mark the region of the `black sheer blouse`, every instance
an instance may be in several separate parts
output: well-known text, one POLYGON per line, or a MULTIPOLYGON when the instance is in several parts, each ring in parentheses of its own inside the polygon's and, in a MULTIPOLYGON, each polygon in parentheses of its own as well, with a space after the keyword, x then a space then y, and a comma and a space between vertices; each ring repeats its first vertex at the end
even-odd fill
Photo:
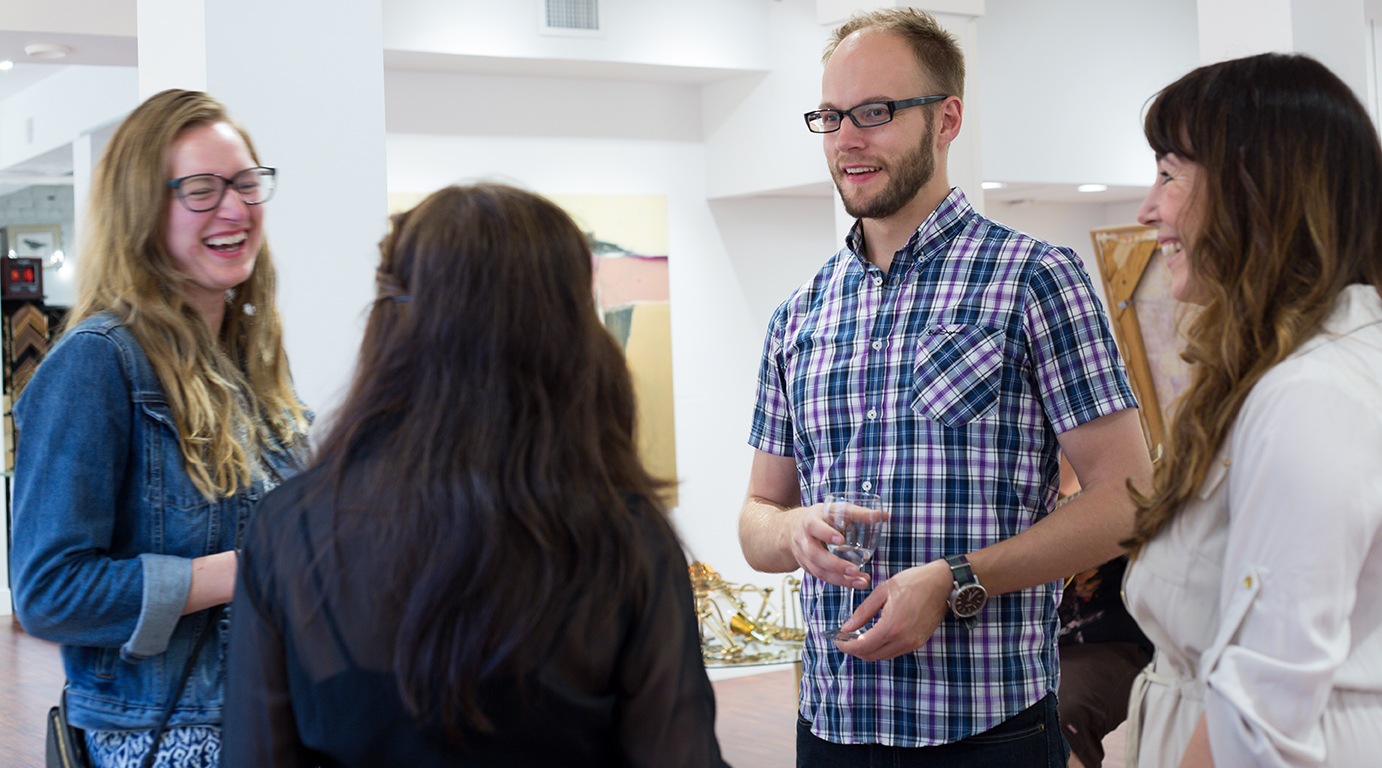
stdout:
POLYGON ((724 766, 714 732, 714 697, 700 657, 699 635, 685 558, 668 525, 644 525, 644 540, 658 573, 658 584, 641 603, 619 595, 588 595, 571 609, 555 653, 540 673, 537 687, 520 696, 513 681, 497 681, 482 688, 482 705, 495 723, 496 733, 474 736, 465 750, 452 746, 442 734, 419 725, 404 707, 392 669, 394 631, 402 610, 379 595, 374 540, 345 535, 332 547, 334 510, 322 501, 306 501, 303 494, 314 470, 285 484, 264 500, 247 535, 236 588, 231 634, 223 761, 226 768, 293 766, 724 766))

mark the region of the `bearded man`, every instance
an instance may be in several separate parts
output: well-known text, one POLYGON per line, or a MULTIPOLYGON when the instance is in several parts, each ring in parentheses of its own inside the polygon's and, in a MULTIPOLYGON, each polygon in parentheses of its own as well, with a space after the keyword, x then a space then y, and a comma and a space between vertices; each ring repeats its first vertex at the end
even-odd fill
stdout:
POLYGON ((798 765, 823 765, 1064 765, 1067 754, 1056 715, 1058 601, 1062 578, 1113 558, 1132 529, 1133 506, 1126 484, 1149 489, 1151 470, 1135 402, 1097 297, 1075 253, 1036 240, 978 215, 946 178, 946 156, 963 123, 964 62, 959 45, 930 15, 910 9, 887 9, 856 17, 837 29, 826 51, 821 104, 805 116, 809 130, 822 135, 827 163, 847 212, 858 219, 841 250, 776 310, 767 332, 749 443, 756 449, 739 532, 745 556, 755 569, 779 573, 804 568, 803 609, 808 621, 798 726, 798 765), (876 493, 889 515, 876 556, 863 569, 826 551, 840 536, 820 515, 825 495, 844 492, 876 493), (1055 511, 1062 450, 1085 488, 1082 495, 1055 511), (857 640, 828 639, 851 587, 856 589, 845 631, 869 627, 857 640))

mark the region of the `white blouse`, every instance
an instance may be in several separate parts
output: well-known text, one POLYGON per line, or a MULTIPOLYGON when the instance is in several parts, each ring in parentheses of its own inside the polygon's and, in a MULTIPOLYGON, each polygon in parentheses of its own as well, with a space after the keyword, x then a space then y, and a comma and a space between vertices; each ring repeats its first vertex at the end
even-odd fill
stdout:
POLYGON ((1371 287, 1354 285, 1342 292, 1324 331, 1266 374, 1248 395, 1228 441, 1197 496, 1142 552, 1126 573, 1125 598, 1131 612, 1157 647, 1156 658, 1135 686, 1130 718, 1129 762, 1147 768, 1178 765, 1198 719, 1204 713, 1217 768, 1240 766, 1382 766, 1382 301, 1371 287))

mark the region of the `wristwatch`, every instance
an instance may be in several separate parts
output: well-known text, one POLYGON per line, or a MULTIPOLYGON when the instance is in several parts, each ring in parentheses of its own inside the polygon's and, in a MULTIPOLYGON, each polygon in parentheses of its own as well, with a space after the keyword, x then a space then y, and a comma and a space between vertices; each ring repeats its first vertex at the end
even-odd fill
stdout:
POLYGON ((956 617, 967 626, 971 627, 978 622, 976 617, 987 601, 988 595, 986 590, 978 581, 965 555, 952 555, 945 558, 952 572, 952 590, 949 597, 949 606, 956 617))

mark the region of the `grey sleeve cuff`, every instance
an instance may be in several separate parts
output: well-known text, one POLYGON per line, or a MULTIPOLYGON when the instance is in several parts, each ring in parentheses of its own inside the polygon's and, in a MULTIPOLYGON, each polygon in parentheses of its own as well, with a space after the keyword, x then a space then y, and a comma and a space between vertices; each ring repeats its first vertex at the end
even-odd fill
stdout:
POLYGON ((192 561, 185 558, 155 554, 140 554, 143 574, 143 590, 141 610, 133 633, 120 650, 122 660, 136 662, 164 652, 179 620, 190 590, 192 575, 192 561))

